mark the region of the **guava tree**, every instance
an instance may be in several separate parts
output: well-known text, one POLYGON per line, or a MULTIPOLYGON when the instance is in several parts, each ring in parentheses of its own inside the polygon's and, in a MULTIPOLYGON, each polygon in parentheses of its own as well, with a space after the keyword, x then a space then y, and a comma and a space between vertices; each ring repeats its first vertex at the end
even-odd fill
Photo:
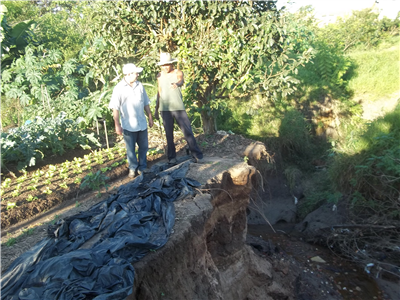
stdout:
POLYGON ((265 93, 267 97, 277 98, 292 93, 296 80, 291 75, 304 62, 310 57, 310 50, 299 54, 294 49, 294 42, 297 33, 295 23, 277 12, 273 1, 164 1, 160 2, 146 1, 104 1, 96 3, 94 9, 99 12, 93 19, 93 46, 85 48, 84 57, 91 66, 97 77, 103 83, 114 78, 121 64, 129 61, 144 67, 143 77, 154 81, 158 69, 157 64, 160 51, 168 51, 179 59, 179 67, 185 73, 185 99, 190 106, 194 106, 201 112, 204 133, 215 132, 215 113, 223 110, 230 97, 238 97, 255 93, 265 93))

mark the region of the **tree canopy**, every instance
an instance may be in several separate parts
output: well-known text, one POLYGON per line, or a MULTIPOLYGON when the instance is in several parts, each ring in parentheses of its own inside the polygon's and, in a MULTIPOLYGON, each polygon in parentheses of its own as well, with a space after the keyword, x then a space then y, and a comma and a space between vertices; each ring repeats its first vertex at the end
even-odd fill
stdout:
POLYGON ((196 108, 201 112, 204 131, 208 133, 215 131, 214 113, 223 110, 225 102, 229 97, 245 95, 254 92, 265 93, 272 97, 284 96, 292 92, 297 79, 290 75, 296 72, 297 67, 311 57, 310 49, 300 53, 292 42, 298 33, 295 23, 286 17, 280 15, 276 9, 274 1, 259 2, 255 1, 165 1, 155 3, 151 1, 94 2, 94 10, 108 12, 98 15, 92 20, 93 28, 93 45, 82 50, 84 60, 91 65, 97 78, 104 83, 117 76, 116 72, 120 72, 122 63, 132 62, 144 67, 143 77, 154 81, 160 52, 168 51, 179 60, 179 66, 185 74, 185 98, 189 105, 196 108))

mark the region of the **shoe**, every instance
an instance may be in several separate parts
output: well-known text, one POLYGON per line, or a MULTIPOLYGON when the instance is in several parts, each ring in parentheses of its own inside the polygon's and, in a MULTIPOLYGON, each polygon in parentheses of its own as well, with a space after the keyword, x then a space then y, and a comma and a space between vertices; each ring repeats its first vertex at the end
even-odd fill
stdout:
POLYGON ((199 159, 200 158, 193 157, 193 162, 201 164, 204 163, 204 159, 203 158, 199 159))
POLYGON ((146 168, 142 170, 137 170, 138 175, 149 173, 151 172, 150 169, 146 168))
POLYGON ((177 162, 176 158, 173 158, 169 160, 169 164, 176 164, 177 162))
POLYGON ((131 177, 135 177, 135 170, 129 169, 129 173, 128 176, 131 177))

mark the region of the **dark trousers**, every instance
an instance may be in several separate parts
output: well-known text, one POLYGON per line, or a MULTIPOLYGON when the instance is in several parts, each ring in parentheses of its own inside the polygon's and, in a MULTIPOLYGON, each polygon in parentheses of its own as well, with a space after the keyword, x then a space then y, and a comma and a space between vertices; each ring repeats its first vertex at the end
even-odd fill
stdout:
POLYGON ((177 111, 160 111, 163 121, 163 125, 165 130, 167 142, 167 148, 168 159, 170 160, 176 157, 176 148, 175 148, 173 132, 174 126, 174 120, 175 120, 183 133, 186 140, 188 144, 190 150, 193 156, 199 159, 203 159, 203 154, 199 148, 195 139, 188 116, 185 110, 181 110, 177 111))

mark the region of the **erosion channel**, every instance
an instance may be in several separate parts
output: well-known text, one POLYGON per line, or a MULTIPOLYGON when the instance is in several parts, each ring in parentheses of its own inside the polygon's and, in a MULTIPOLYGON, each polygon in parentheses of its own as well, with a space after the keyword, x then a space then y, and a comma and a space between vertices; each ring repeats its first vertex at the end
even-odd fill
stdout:
MULTIPOLYGON (((222 150, 206 154, 204 165, 191 163, 186 177, 201 182, 201 187, 196 188, 196 194, 174 202, 176 218, 173 230, 165 246, 148 254, 133 264, 135 275, 132 292, 127 299, 287 299, 400 299, 398 291, 398 282, 373 277, 360 267, 336 255, 332 251, 318 243, 307 243, 306 228, 315 228, 317 223, 339 222, 341 218, 339 210, 333 212, 330 206, 319 211, 316 218, 309 217, 307 223, 295 224, 297 199, 289 190, 283 177, 271 168, 271 160, 262 142, 246 141, 235 147, 236 155, 230 155, 222 150)), ((125 179, 113 184, 117 186, 128 183, 125 179)), ((74 209, 63 206, 64 211, 74 209)), ((166 164, 165 159, 157 163, 166 164)))

